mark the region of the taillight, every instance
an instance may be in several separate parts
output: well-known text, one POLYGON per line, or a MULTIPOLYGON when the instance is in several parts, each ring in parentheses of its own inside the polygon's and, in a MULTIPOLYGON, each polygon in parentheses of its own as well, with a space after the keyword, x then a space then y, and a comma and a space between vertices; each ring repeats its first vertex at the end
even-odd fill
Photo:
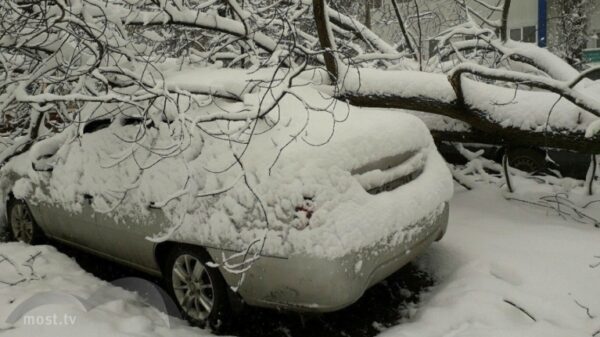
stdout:
POLYGON ((310 219, 311 218, 314 211, 309 208, 308 208, 301 206, 300 207, 296 207, 296 212, 299 212, 304 213, 305 217, 308 219, 310 219))

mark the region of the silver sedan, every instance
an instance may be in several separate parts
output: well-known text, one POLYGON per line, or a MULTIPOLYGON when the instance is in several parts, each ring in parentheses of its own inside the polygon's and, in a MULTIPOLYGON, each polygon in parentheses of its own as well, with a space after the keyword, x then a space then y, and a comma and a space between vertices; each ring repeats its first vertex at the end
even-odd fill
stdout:
MULTIPOLYGON (((371 242, 357 249, 350 249, 331 258, 305 252, 290 252, 286 254, 261 254, 244 273, 231 271, 226 265, 234 265, 245 258, 243 252, 224 245, 208 242, 197 236, 185 236, 158 243, 147 239, 171 226, 171 221, 160 209, 149 209, 145 215, 131 214, 119 223, 109 214, 95 210, 93 195, 81 195, 77 213, 50 199, 17 198, 21 193, 12 193, 7 202, 8 222, 14 239, 33 244, 51 238, 165 279, 170 292, 182 312, 192 323, 203 325, 229 320, 232 303, 241 301, 256 306, 307 312, 331 312, 348 306, 358 300, 368 288, 381 281, 421 254, 433 242, 442 238, 447 228, 449 211, 446 194, 429 191, 424 186, 451 186, 452 182, 444 163, 434 146, 430 144, 423 149, 377 159, 358 169, 349 170, 348 177, 360 182, 366 196, 378 204, 378 197, 385 197, 393 202, 379 206, 377 213, 385 213, 389 222, 395 221, 394 214, 411 214, 399 212, 398 207, 419 208, 421 218, 401 226, 371 242), (388 172, 401 172, 395 175, 389 174, 387 180, 368 180, 369 172, 388 172)), ((36 179, 34 188, 43 194, 48 179, 36 179)), ((34 166, 34 170, 41 175, 53 176, 47 166, 34 166)), ((8 172, 3 178, 13 182, 23 178, 16 172, 8 172)), ((368 223, 369 218, 360 218, 355 224, 368 223)))

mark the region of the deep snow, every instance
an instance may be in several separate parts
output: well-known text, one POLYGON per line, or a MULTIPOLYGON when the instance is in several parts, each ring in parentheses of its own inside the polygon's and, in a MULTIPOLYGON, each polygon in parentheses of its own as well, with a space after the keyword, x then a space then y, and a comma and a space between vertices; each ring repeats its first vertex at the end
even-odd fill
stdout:
MULTIPOLYGON (((497 186, 480 183, 477 189, 468 192, 458 187, 452 203, 449 232, 442 241, 433 245, 417 263, 437 279, 437 284, 418 307, 413 317, 382 333, 384 337, 473 336, 571 336, 592 336, 600 327, 600 267, 594 267, 598 263, 600 231, 591 225, 563 219, 551 211, 515 201, 507 201, 497 186), (535 320, 528 316, 514 305, 528 312, 535 320)), ((165 326, 155 309, 145 307, 131 293, 115 290, 115 299, 86 313, 72 305, 55 305, 36 308, 33 314, 69 313, 77 316, 76 324, 67 327, 27 326, 19 322, 8 330, 0 330, 2 336, 59 336, 72 335, 95 336, 179 336, 208 334, 202 330, 190 328, 171 329, 165 326)), ((105 284, 84 272, 72 261, 48 246, 30 247, 14 243, 2 243, 0 253, 10 257, 18 266, 36 252, 42 252, 33 265, 38 276, 14 286, 0 285, 0 322, 4 320, 16 306, 37 291, 58 290, 84 297, 105 284)), ((7 261, 0 263, 0 280, 9 281, 21 278, 7 261)), ((21 268, 21 272, 27 277, 27 268, 21 268)))

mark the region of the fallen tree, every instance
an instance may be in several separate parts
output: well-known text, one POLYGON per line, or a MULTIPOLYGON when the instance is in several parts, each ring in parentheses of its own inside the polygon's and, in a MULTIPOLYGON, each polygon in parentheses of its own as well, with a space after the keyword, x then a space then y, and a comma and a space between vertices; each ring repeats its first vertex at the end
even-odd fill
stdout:
MULTIPOLYGON (((261 92, 260 107, 248 105, 235 112, 221 112, 205 120, 263 119, 302 77, 311 72, 312 84, 325 88, 323 92, 357 106, 423 111, 460 120, 502 142, 569 149, 589 153, 600 153, 600 142, 595 134, 600 108, 598 85, 585 78, 599 70, 581 73, 545 49, 509 40, 506 31, 510 0, 498 6, 479 1, 472 3, 456 1, 457 8, 464 11, 464 22, 439 34, 437 54, 425 65, 416 61, 414 47, 403 41, 395 45, 386 41, 351 16, 330 8, 324 0, 283 1, 272 4, 267 1, 130 1, 126 4, 93 0, 34 2, 14 0, 3 3, 0 48, 2 62, 0 87, 4 150, 0 156, 0 166, 15 155, 25 152, 52 129, 60 131, 72 123, 85 123, 81 108, 88 103, 115 103, 135 110, 144 118, 158 118, 161 109, 179 99, 226 99, 244 102, 247 94, 261 92), (222 83, 183 88, 164 79, 167 71, 197 66, 243 68, 250 74, 244 84, 222 83), (259 69, 272 69, 271 76, 251 76, 259 69)), ((402 21, 402 14, 396 5, 397 20, 402 21)), ((412 32, 403 33, 409 43, 412 32)), ((245 131, 253 130, 250 122, 245 131)))
MULTIPOLYGON (((565 125, 551 125, 550 118, 553 112, 560 114, 571 114, 572 118, 579 119, 582 113, 600 117, 600 101, 596 98, 600 85, 586 91, 586 85, 590 85, 586 78, 600 69, 593 69, 580 73, 565 62, 546 50, 530 45, 521 44, 508 40, 506 25, 511 1, 506 1, 502 8, 501 21, 482 21, 501 32, 498 38, 492 30, 481 28, 474 20, 448 31, 441 35, 442 45, 449 44, 442 52, 446 58, 453 53, 458 61, 447 74, 427 75, 410 71, 370 70, 364 71, 353 69, 339 58, 326 64, 333 80, 340 87, 338 97, 358 106, 415 110, 450 117, 467 123, 500 143, 565 149, 594 154, 600 152, 600 143, 593 122, 590 129, 569 127, 565 125), (514 124, 505 116, 515 111, 524 115, 548 115, 545 125, 536 125, 535 129, 514 124), (524 104, 519 108, 518 96, 526 96, 518 86, 527 86, 528 100, 534 100, 555 102, 551 109, 533 108, 524 104), (489 106, 498 90, 506 90, 513 87, 512 101, 502 104, 509 109, 489 106), (485 58, 491 53, 500 54, 500 59, 489 67, 476 63, 477 59, 485 58), (510 63, 524 64, 536 69, 537 73, 515 71, 510 63), (450 40, 457 35, 476 37, 472 40, 460 41, 457 46, 450 40), (563 111, 552 111, 561 100, 571 102, 560 107, 563 111), (462 53, 469 49, 475 56, 473 60, 462 53), (347 73, 340 79, 339 68, 344 68, 347 73), (492 109, 498 110, 495 115, 491 113, 492 109), (474 90, 466 89, 467 85, 474 90)), ((316 10, 318 32, 325 50, 336 50, 335 41, 328 34, 328 19, 323 10, 316 10)), ((315 0, 315 9, 327 6, 323 0, 315 0)), ((488 7, 492 12, 499 9, 488 7)))

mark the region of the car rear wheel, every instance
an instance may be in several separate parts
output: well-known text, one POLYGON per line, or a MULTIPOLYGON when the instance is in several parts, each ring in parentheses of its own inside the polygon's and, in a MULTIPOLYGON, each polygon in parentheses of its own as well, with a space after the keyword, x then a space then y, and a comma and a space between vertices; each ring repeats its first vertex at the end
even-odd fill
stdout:
POLYGON ((32 245, 42 243, 44 238, 44 235, 41 229, 37 224, 34 219, 29 208, 25 202, 20 200, 11 200, 8 205, 8 217, 10 232, 12 239, 32 245))
POLYGON ((202 327, 207 327, 221 331, 227 326, 231 317, 231 313, 227 290, 227 284, 217 268, 207 266, 211 261, 210 256, 201 248, 183 246, 174 248, 167 259, 165 277, 171 293, 183 316, 193 324, 202 327))

